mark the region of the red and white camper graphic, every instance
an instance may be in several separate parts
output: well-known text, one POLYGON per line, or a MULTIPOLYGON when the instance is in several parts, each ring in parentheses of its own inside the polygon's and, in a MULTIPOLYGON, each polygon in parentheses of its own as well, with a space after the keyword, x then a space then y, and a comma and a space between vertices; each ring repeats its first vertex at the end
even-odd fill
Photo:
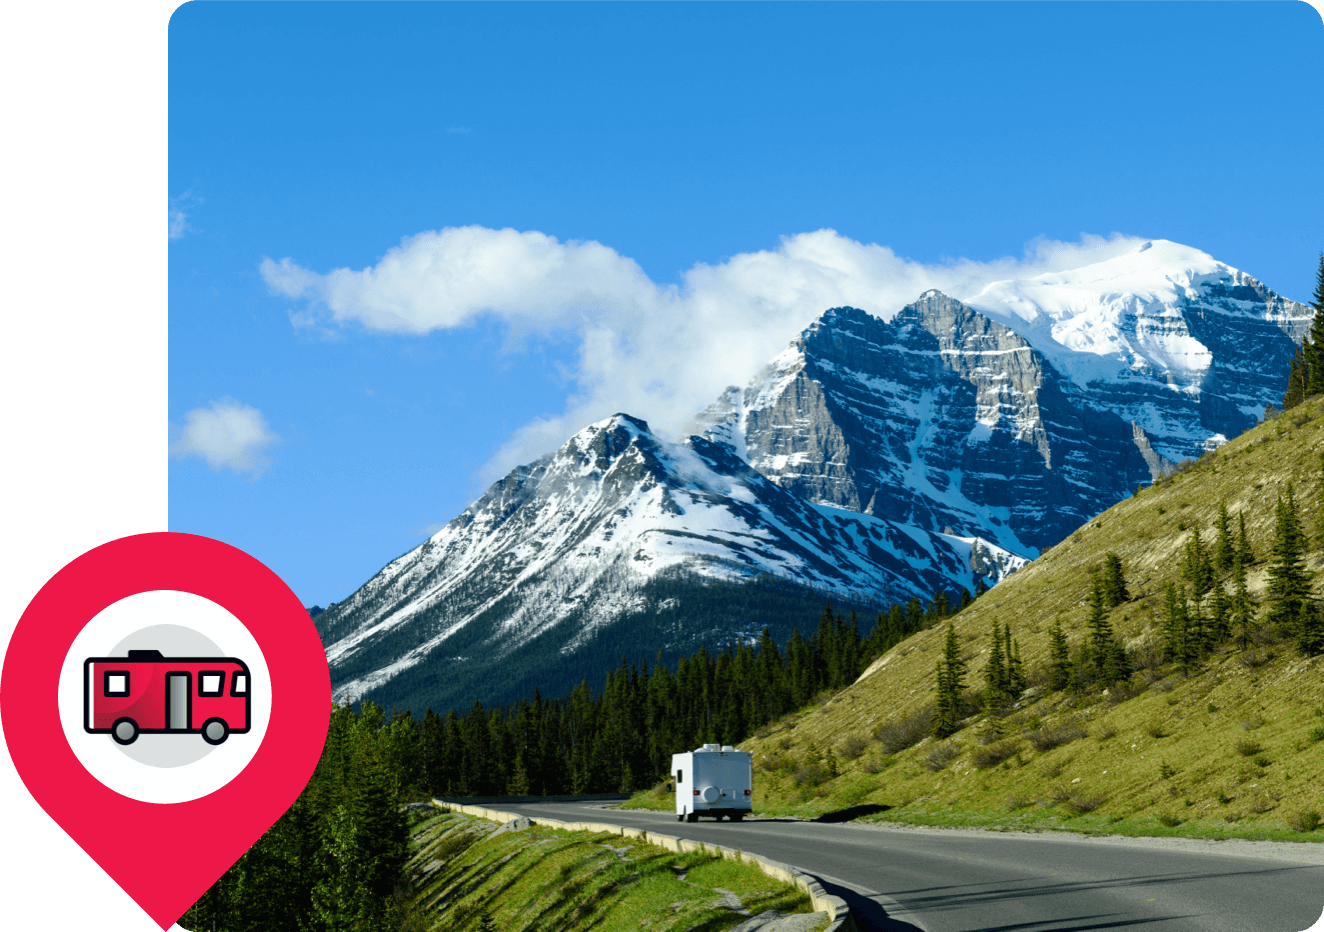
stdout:
POLYGON ((126 657, 88 658, 84 665, 84 730, 90 733, 109 733, 118 744, 131 745, 141 733, 200 734, 207 743, 218 746, 232 733, 247 733, 250 728, 251 679, 248 667, 241 659, 222 657, 165 657, 157 650, 129 650, 126 657))

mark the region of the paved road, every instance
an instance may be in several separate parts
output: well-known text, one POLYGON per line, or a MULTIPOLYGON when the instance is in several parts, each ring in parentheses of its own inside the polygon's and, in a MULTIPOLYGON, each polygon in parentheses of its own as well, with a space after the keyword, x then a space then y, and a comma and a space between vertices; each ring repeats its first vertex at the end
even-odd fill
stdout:
POLYGON ((604 809, 604 803, 483 803, 491 808, 570 821, 602 821, 724 844, 795 865, 822 878, 828 891, 845 897, 866 929, 935 932, 1068 932, 1135 927, 1151 932, 1302 932, 1320 921, 1324 908, 1324 846, 1186 842, 1178 839, 1091 839, 1068 835, 925 830, 874 825, 834 824, 755 818, 739 823, 709 821, 679 824, 671 814, 604 809))

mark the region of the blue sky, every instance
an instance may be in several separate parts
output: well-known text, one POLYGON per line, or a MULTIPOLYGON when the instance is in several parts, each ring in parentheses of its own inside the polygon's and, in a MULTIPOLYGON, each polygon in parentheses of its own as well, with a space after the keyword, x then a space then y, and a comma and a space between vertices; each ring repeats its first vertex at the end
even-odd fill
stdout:
POLYGON ((1320 169, 1324 23, 1305 3, 460 4, 192 3, 176 11, 169 30, 169 412, 176 451, 170 466, 169 526, 238 545, 274 568, 309 605, 340 599, 462 509, 494 478, 598 417, 624 409, 672 431, 727 383, 742 381, 833 300, 883 312, 930 284, 949 287, 1106 254, 1117 235, 1172 239, 1204 250, 1296 300, 1309 299, 1324 232, 1320 169), (873 286, 821 270, 869 267, 873 286))

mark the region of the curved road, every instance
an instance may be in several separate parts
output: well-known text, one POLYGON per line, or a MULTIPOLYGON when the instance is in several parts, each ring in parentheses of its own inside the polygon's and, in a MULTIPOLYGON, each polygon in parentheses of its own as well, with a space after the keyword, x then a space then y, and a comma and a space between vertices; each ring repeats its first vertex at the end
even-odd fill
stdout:
POLYGON ((569 821, 607 822, 723 844, 791 864, 820 877, 828 891, 847 899, 863 929, 952 932, 1068 932, 1135 927, 1151 932, 1302 932, 1320 922, 1324 906, 1324 845, 1189 841, 1180 839, 1095 839, 1072 835, 913 829, 880 825, 830 824, 771 818, 731 822, 678 823, 673 814, 614 810, 600 802, 484 802, 490 808, 569 821))

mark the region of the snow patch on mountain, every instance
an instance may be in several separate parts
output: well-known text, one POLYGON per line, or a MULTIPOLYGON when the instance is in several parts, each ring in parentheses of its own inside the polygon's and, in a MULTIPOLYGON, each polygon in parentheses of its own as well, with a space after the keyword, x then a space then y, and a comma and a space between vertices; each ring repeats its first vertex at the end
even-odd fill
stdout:
POLYGON ((333 674, 351 669, 361 651, 374 650, 409 628, 405 651, 388 652, 391 660, 337 679, 336 698, 362 694, 435 654, 494 603, 505 598, 510 606, 486 648, 497 656, 552 629, 573 613, 581 620, 559 649, 572 653, 601 627, 636 608, 638 590, 648 578, 675 568, 719 579, 736 580, 771 574, 840 597, 904 601, 915 595, 927 599, 940 588, 994 584, 1024 564, 1024 558, 987 541, 940 534, 862 514, 801 501, 749 467, 728 445, 697 437, 673 444, 655 437, 643 421, 619 414, 580 431, 556 453, 512 473, 426 543, 392 563, 329 614, 327 655, 333 674), (987 558, 975 560, 973 547, 987 558))
POLYGON ((1236 316, 1273 322, 1297 340, 1312 316, 1309 307, 1280 298, 1255 279, 1197 249, 1162 239, 1145 242, 1123 255, 1077 269, 990 284, 963 302, 1015 330, 1082 389, 1102 381, 1122 381, 1134 375, 1161 378, 1172 392, 1198 394, 1213 361, 1213 351, 1192 334, 1185 322, 1188 314, 1236 316))

